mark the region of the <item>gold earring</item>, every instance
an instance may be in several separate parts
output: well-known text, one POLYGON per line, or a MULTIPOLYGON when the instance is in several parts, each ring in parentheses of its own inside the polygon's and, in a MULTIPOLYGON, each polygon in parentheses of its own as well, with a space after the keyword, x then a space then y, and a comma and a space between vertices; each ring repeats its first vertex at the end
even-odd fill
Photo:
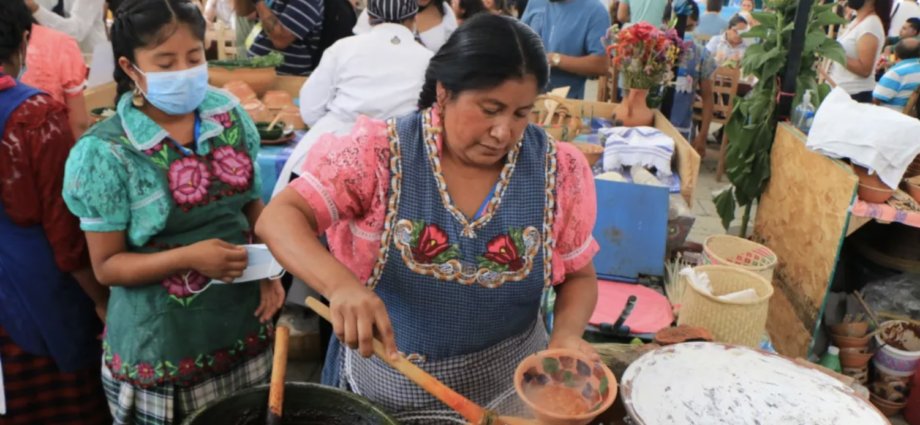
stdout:
POLYGON ((135 87, 133 91, 132 98, 132 105, 138 108, 143 107, 145 103, 145 99, 142 94, 138 87, 135 87))

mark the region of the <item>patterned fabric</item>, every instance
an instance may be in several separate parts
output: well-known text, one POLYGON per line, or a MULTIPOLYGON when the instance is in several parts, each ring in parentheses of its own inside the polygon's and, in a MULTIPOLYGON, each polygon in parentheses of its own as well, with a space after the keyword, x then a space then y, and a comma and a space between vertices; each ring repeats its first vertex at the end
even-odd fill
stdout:
MULTIPOLYGON (((282 26, 294 35, 294 40, 287 48, 278 51, 284 55, 284 63, 276 69, 280 75, 298 75, 305 76, 316 67, 317 63, 314 59, 318 54, 319 45, 325 8, 322 0, 273 0, 270 7, 282 26)), ((264 56, 276 50, 273 43, 264 30, 259 33, 251 47, 249 52, 251 56, 264 56)))
POLYGON ((111 419, 105 406, 105 400, 97 368, 91 367, 68 373, 60 371, 51 357, 37 356, 25 351, 11 339, 4 328, 0 325, 0 354, 7 411, 6 415, 0 415, 0 425, 30 425, 43 424, 66 425, 96 425, 111 424, 111 419))
MULTIPOLYGON (((129 93, 120 99, 117 115, 93 127, 71 152, 65 175, 64 196, 69 208, 81 218, 83 230, 95 232, 126 231, 127 251, 146 254, 172 249, 215 238, 238 245, 251 241, 251 227, 243 210, 251 202, 259 200, 261 183, 256 159, 260 141, 255 126, 230 95, 212 90, 197 112, 201 126, 193 151, 174 142, 163 129, 132 105, 129 93)), ((210 378, 264 352, 271 342, 273 329, 253 316, 261 299, 258 284, 208 285, 210 279, 191 269, 147 286, 112 286, 103 356, 113 378, 143 388, 162 386, 190 386, 210 378)))
POLYGON ((907 59, 899 62, 888 71, 884 75, 876 86, 873 95, 874 99, 878 101, 883 105, 901 112, 907 104, 910 97, 920 84, 920 59, 907 59))
POLYGON ((251 359, 228 372, 216 376, 190 387, 183 387, 168 385, 147 389, 142 389, 114 378, 110 370, 104 364, 102 368, 102 379, 105 391, 109 401, 109 408, 113 415, 115 425, 168 425, 181 423, 186 417, 210 404, 241 390, 266 383, 268 379, 272 362, 272 350, 266 350, 262 354, 251 359))
MULTIPOLYGON (((310 153, 301 176, 290 185, 310 204, 316 216, 318 228, 326 233, 332 253, 362 281, 368 280, 372 274, 381 246, 380 242, 389 205, 387 194, 390 188, 392 158, 388 140, 388 130, 384 122, 360 116, 350 135, 342 137, 328 136, 323 137, 310 153)), ((598 250, 598 246, 592 235, 596 212, 593 176, 582 154, 570 143, 558 143, 555 157, 556 169, 556 194, 552 237, 545 241, 553 243, 552 270, 552 284, 563 283, 566 274, 579 270, 589 263, 598 250)), ((440 138, 436 145, 440 152, 440 138)))
POLYGON ((33 25, 26 59, 28 67, 22 78, 22 82, 37 88, 51 95, 54 100, 63 104, 70 98, 77 96, 81 96, 85 87, 88 70, 76 40, 64 33, 39 25, 33 25))
MULTIPOLYGON (((512 375, 520 360, 546 346, 547 338, 538 318, 541 298, 552 274, 549 260, 553 245, 542 243, 550 238, 554 218, 552 205, 555 191, 556 143, 536 126, 529 126, 506 159, 491 202, 472 224, 458 211, 447 191, 440 167, 436 113, 426 110, 389 121, 391 160, 391 185, 388 194, 389 211, 378 262, 370 284, 387 307, 398 347, 457 391, 483 405, 501 404, 514 394, 512 375)), ((456 418, 441 403, 379 360, 360 358, 351 350, 342 352, 345 363, 332 362, 330 367, 344 366, 343 373, 327 372, 345 379, 337 383, 380 404, 408 423, 429 423, 456 418)))
MULTIPOLYGON (((675 128, 688 140, 692 140, 693 136, 692 113, 692 106, 700 88, 700 82, 711 78, 717 67, 710 52, 694 41, 690 50, 684 57, 679 67, 670 119, 675 128)), ((687 37, 687 42, 693 39, 687 37)))

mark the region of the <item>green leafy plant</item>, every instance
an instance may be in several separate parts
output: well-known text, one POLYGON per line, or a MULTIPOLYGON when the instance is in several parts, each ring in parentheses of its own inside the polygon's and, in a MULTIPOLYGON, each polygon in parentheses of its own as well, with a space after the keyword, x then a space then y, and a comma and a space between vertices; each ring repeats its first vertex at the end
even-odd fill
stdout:
POLYGON ((284 56, 280 53, 276 52, 272 52, 267 55, 228 60, 219 60, 209 61, 209 66, 234 69, 235 68, 275 68, 282 65, 284 62, 284 56))
MULTIPOLYGON (((733 186, 714 196, 714 201, 723 225, 727 230, 735 217, 735 210, 738 205, 745 207, 740 236, 746 235, 753 203, 759 199, 770 177, 770 157, 777 121, 777 101, 781 86, 780 77, 784 75, 791 43, 797 4, 797 0, 766 0, 765 5, 772 12, 754 12, 752 17, 761 23, 743 35, 760 41, 748 48, 742 61, 743 74, 757 77, 757 82, 749 94, 736 102, 731 118, 726 128, 730 143, 727 150, 726 173, 733 186)), ((816 65, 823 57, 842 64, 846 61, 845 52, 837 42, 826 35, 825 26, 845 23, 833 10, 833 4, 813 6, 810 15, 802 55, 801 68, 796 79, 796 93, 792 105, 798 105, 807 89, 817 94, 811 98, 816 108, 831 89, 828 85, 818 85, 816 65)))

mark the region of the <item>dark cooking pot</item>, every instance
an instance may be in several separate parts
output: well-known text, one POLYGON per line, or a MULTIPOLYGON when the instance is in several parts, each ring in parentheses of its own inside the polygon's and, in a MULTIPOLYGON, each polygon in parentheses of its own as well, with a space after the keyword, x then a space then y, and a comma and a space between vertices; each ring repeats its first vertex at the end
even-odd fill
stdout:
MULTIPOLYGON (((311 383, 287 383, 285 387, 284 400, 283 425, 399 425, 396 421, 363 397, 334 388, 311 383)), ((240 391, 221 401, 215 403, 192 415, 183 422, 184 425, 265 425, 269 388, 267 384, 240 391)))

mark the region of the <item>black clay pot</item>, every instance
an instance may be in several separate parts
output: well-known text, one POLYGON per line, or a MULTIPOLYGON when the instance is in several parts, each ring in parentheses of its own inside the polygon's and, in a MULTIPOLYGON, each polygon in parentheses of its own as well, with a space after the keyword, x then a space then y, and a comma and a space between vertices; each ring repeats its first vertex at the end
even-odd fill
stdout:
MULTIPOLYGON (((396 421, 363 397, 334 388, 310 383, 287 383, 285 387, 283 421, 285 425, 399 425, 396 421)), ((265 425, 269 388, 267 384, 241 391, 194 414, 184 421, 183 425, 265 425)))

